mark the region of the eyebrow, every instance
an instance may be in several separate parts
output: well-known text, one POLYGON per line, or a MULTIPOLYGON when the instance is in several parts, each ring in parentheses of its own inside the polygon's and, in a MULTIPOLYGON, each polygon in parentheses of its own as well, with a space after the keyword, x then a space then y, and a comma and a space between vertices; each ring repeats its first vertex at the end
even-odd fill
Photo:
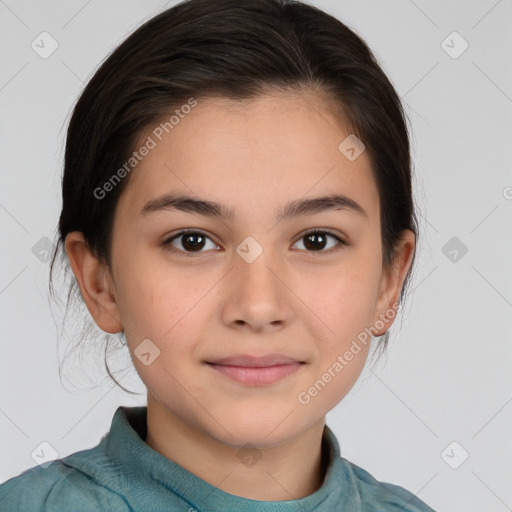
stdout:
MULTIPOLYGON (((148 201, 142 209, 140 215, 146 215, 153 212, 164 210, 179 210, 189 213, 218 218, 224 220, 235 220, 235 212, 233 208, 228 208, 222 204, 195 197, 170 193, 148 201)), ((312 198, 292 200, 286 204, 276 212, 276 220, 283 220, 302 215, 310 215, 333 210, 342 210, 354 213, 366 218, 368 218, 367 212, 356 202, 347 196, 338 194, 334 194, 312 198)))

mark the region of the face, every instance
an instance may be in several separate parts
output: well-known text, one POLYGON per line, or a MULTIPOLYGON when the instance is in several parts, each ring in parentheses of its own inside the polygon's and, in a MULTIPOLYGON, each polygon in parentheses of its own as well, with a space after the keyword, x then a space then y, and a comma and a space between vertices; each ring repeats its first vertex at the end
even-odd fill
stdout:
POLYGON ((361 344, 350 360, 344 356, 364 329, 371 327, 389 305, 382 259, 378 194, 365 151, 352 162, 337 147, 351 132, 342 130, 331 115, 329 106, 313 94, 264 95, 246 104, 221 98, 201 100, 160 142, 152 128, 140 138, 143 143, 150 135, 156 144, 135 168, 116 208, 112 244, 112 282, 116 304, 136 370, 154 398, 177 421, 232 446, 253 442, 259 446, 277 444, 300 434, 319 422, 350 390, 364 367, 370 343, 361 344), (210 208, 185 201, 176 205, 162 197, 171 194, 209 202, 210 208), (325 201, 314 204, 311 200, 336 194, 354 202, 325 201), (285 210, 304 201, 311 201, 299 208, 285 210))

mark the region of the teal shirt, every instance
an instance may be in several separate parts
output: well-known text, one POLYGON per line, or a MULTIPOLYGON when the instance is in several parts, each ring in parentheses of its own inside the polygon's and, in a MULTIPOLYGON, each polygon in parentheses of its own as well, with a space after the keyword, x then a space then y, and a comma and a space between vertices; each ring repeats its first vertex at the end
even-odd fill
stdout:
POLYGON ((147 407, 120 407, 115 411, 110 430, 95 447, 75 453, 52 462, 47 467, 35 466, 0 485, 0 512, 96 512, 100 511, 125 512, 174 512, 312 512, 434 512, 426 504, 402 487, 377 481, 369 473, 341 457, 337 439, 328 427, 324 427, 323 444, 329 456, 327 471, 323 484, 316 492, 302 499, 285 501, 260 501, 242 498, 225 492, 207 483, 145 444, 147 407))

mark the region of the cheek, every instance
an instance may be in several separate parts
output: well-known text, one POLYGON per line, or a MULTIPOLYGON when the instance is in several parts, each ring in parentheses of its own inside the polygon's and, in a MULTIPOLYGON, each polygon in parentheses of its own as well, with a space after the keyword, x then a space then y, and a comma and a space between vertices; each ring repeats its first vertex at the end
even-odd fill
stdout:
POLYGON ((176 324, 198 300, 202 290, 194 290, 193 279, 189 274, 172 269, 162 256, 155 257, 154 250, 136 250, 136 247, 132 247, 124 252, 125 256, 120 260, 117 266, 116 280, 117 298, 119 309, 127 337, 131 334, 134 339, 154 338, 158 340, 176 324))
POLYGON ((376 293, 374 278, 370 272, 360 272, 353 269, 349 271, 341 271, 335 280, 325 280, 322 294, 318 291, 313 294, 311 304, 320 321, 310 314, 309 330, 314 336, 317 354, 317 358, 312 368, 312 377, 303 391, 314 407, 324 412, 332 409, 345 397, 360 376, 366 362, 370 348, 371 337, 365 333, 365 329, 370 326, 376 293))
POLYGON ((334 268, 318 270, 314 275, 303 276, 296 281, 299 290, 297 294, 311 312, 307 315, 310 325, 318 324, 320 330, 317 334, 322 339, 327 337, 336 346, 347 341, 369 325, 376 300, 378 285, 378 273, 370 261, 361 260, 349 262, 347 258, 346 264, 334 268))
POLYGON ((377 286, 375 280, 370 272, 351 271, 346 273, 337 283, 333 285, 331 300, 328 306, 334 326, 334 330, 345 336, 347 335, 356 336, 358 332, 367 327, 372 317, 372 312, 375 305, 377 286))
POLYGON ((170 338, 178 338, 183 339, 181 332, 186 324, 189 333, 194 324, 188 325, 187 319, 197 314, 198 306, 204 291, 191 289, 187 287, 178 279, 164 281, 160 280, 155 281, 145 280, 138 284, 135 280, 131 289, 127 290, 121 305, 121 316, 126 329, 136 337, 144 337, 153 338, 157 343, 161 343, 170 338))
POLYGON ((186 381, 196 358, 197 345, 201 338, 205 320, 210 316, 215 305, 207 293, 219 278, 202 274, 200 279, 191 272, 169 271, 153 266, 151 271, 146 272, 142 275, 134 275, 122 288, 121 315, 133 361, 141 378, 149 388, 159 386, 161 382, 168 382, 173 390, 173 380, 169 381, 169 375, 165 373, 166 370, 180 382, 186 381), (137 360, 137 354, 141 353, 143 340, 150 340, 151 344, 144 342, 159 355, 149 367, 137 360))
MULTIPOLYGON (((180 395, 180 382, 186 382, 193 365, 195 347, 200 335, 201 322, 197 318, 204 313, 205 301, 200 301, 206 290, 194 287, 183 276, 163 279, 147 273, 143 279, 134 278, 129 286, 125 286, 122 317, 125 327, 126 336, 134 365, 142 380, 149 389, 161 391, 163 386, 171 396, 180 395), (151 361, 146 365, 140 355, 149 352, 151 361)), ((188 384, 189 391, 194 391, 194 382, 188 384)))
POLYGON ((341 266, 334 272, 305 281, 302 293, 310 297, 309 303, 316 315, 307 314, 307 325, 312 337, 316 340, 317 361, 312 370, 314 378, 308 383, 313 397, 317 393, 323 397, 316 401, 317 407, 333 408, 350 391, 363 369, 369 353, 371 337, 364 330, 370 327, 378 289, 378 266, 375 262, 355 257, 351 264, 341 266))

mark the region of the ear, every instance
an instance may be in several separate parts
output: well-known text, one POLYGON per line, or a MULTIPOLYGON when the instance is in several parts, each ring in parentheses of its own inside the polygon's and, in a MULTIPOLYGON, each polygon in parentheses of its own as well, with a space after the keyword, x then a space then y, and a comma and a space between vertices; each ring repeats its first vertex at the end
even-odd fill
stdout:
POLYGON ((380 282, 377 302, 374 311, 372 326, 383 325, 384 323, 384 327, 378 329, 382 332, 374 336, 381 336, 386 333, 393 323, 396 316, 396 310, 404 281, 412 262, 415 250, 415 244, 416 238, 413 232, 409 230, 404 230, 401 234, 402 238, 396 250, 394 260, 390 266, 383 269, 382 277, 380 282))
POLYGON ((65 240, 65 249, 73 272, 78 282, 82 296, 92 317, 99 328, 108 333, 116 333, 123 330, 115 294, 115 290, 109 268, 105 263, 100 262, 96 256, 88 248, 82 233, 76 231, 68 233, 65 240))

